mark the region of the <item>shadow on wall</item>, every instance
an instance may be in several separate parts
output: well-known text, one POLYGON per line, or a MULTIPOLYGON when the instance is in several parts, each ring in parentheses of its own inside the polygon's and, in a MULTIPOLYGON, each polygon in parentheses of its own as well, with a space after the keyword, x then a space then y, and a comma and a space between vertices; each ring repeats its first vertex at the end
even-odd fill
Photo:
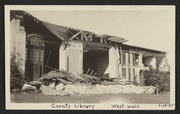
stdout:
POLYGON ((143 57, 143 63, 146 68, 148 66, 151 65, 153 66, 156 65, 154 58, 155 57, 149 56, 147 57, 143 57))

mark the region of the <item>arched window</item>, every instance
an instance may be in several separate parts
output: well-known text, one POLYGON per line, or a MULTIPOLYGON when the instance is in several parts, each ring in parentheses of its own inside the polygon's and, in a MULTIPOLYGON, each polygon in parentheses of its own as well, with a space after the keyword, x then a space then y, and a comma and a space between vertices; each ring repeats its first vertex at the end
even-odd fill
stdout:
POLYGON ((28 35, 27 37, 26 46, 26 77, 29 81, 36 80, 43 74, 43 70, 44 58, 44 43, 42 39, 39 35, 33 34, 32 35, 28 35))

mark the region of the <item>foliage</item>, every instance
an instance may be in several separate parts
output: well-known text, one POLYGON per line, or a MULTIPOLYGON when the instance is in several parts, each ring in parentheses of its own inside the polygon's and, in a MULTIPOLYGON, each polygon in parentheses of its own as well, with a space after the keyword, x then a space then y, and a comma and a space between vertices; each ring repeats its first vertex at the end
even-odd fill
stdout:
POLYGON ((145 85, 150 86, 154 86, 158 87, 159 92, 165 91, 169 91, 170 89, 170 72, 162 71, 161 71, 157 69, 151 69, 149 70, 145 70, 144 73, 144 77, 145 85))
POLYGON ((162 59, 161 63, 158 68, 160 69, 158 70, 165 71, 169 71, 170 73, 170 64, 169 66, 168 61, 167 57, 166 57, 162 59))
POLYGON ((14 89, 21 89, 23 85, 25 82, 24 78, 23 77, 23 72, 21 68, 22 64, 22 60, 19 53, 12 52, 11 54, 10 67, 10 90, 12 91, 14 89))
POLYGON ((163 58, 161 57, 156 57, 156 65, 159 70, 159 66, 161 65, 162 61, 163 58))

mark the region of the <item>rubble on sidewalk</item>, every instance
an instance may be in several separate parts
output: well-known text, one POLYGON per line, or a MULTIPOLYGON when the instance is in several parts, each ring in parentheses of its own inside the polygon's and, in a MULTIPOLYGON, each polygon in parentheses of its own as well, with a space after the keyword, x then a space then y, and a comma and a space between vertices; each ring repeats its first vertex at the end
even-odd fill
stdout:
POLYGON ((21 90, 22 91, 26 91, 24 92, 31 91, 35 91, 36 89, 36 87, 28 84, 24 84, 21 90))
POLYGON ((61 91, 65 89, 65 85, 64 87, 63 83, 61 83, 55 86, 55 88, 56 90, 61 91))
POLYGON ((59 96, 60 95, 61 96, 68 95, 68 94, 61 91, 56 90, 44 85, 41 85, 40 89, 44 95, 55 95, 59 96))
POLYGON ((148 87, 144 86, 126 85, 125 86, 123 85, 100 85, 96 84, 98 85, 92 85, 88 86, 84 85, 85 86, 79 85, 69 85, 65 86, 65 88, 64 92, 66 93, 75 94, 73 93, 80 94, 110 94, 127 93, 135 93, 139 94, 140 93, 144 93, 151 94, 155 92, 155 88, 152 86, 148 87))
POLYGON ((107 77, 103 77, 93 76, 85 74, 71 73, 66 71, 60 70, 54 70, 42 76, 39 80, 30 82, 27 84, 23 86, 26 86, 22 89, 25 89, 25 87, 30 89, 39 90, 45 95, 60 95, 62 96, 70 94, 106 94, 113 93, 111 94, 126 93, 138 93, 136 94, 142 93, 146 93, 151 94, 155 93, 156 89, 155 87, 151 86, 146 86, 134 85, 134 83, 132 82, 122 81, 118 79, 111 79, 106 76, 107 77))

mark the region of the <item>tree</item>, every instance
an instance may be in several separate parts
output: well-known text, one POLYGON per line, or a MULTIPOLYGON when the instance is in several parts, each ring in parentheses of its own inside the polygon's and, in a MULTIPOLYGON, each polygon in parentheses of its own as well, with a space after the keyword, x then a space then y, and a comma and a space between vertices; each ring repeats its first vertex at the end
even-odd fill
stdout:
POLYGON ((11 53, 10 68, 10 90, 12 91, 14 89, 21 89, 23 85, 25 82, 22 69, 21 68, 22 64, 22 60, 20 55, 19 53, 15 53, 15 51, 11 53))

